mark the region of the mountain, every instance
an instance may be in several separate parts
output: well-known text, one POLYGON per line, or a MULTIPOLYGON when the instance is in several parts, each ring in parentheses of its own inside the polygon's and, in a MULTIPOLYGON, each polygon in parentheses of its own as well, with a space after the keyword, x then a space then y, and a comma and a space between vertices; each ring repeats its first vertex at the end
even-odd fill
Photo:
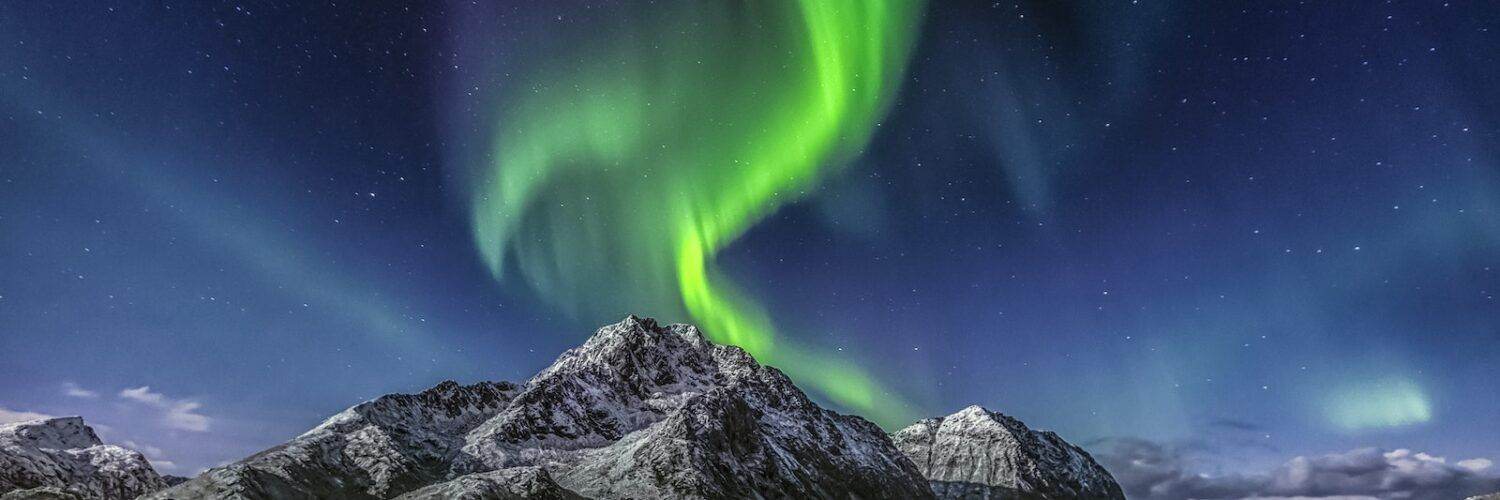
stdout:
POLYGON ((79 417, 62 417, 26 421, 0 425, 0 493, 4 493, 4 499, 88 498, 101 499, 130 499, 168 486, 142 454, 117 446, 103 444, 95 432, 79 417))
POLYGON ((388 395, 351 407, 290 441, 224 467, 215 468, 149 498, 387 498, 447 478, 450 461, 462 445, 465 433, 500 412, 516 393, 519 387, 507 382, 487 382, 463 387, 449 380, 420 393, 388 395))
POLYGON ((580 498, 933 498, 924 477, 877 426, 858 417, 837 414, 816 405, 777 369, 761 366, 740 348, 712 344, 692 325, 658 325, 654 320, 632 317, 600 329, 581 346, 568 351, 522 386, 502 382, 460 386, 450 381, 416 395, 390 395, 352 407, 292 441, 147 497, 156 499, 221 498, 580 498))
POLYGON ((453 480, 431 485, 397 497, 398 500, 439 500, 459 498, 510 500, 581 500, 585 498, 558 485, 544 468, 522 466, 464 475, 453 480))
POLYGON ((1125 499, 1122 490, 1110 474, 1081 449, 1068 443, 1052 432, 1031 430, 1019 420, 976 406, 971 406, 949 416, 922 420, 891 435, 896 446, 908 457, 930 482, 934 494, 939 498, 1001 499, 1125 499))

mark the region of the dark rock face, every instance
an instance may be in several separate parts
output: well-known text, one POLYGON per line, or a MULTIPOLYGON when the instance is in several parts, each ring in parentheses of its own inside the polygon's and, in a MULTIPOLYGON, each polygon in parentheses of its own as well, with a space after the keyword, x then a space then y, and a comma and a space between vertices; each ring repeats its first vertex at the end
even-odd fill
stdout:
POLYGON ((84 500, 84 497, 60 488, 48 486, 21 490, 16 490, 0 495, 0 500, 84 500))
POLYGON ((1095 462, 1087 452, 1068 443, 1052 432, 1034 431, 1015 419, 974 405, 952 415, 921 421, 891 435, 894 441, 931 483, 934 494, 939 498, 1000 499, 1125 499, 1122 490, 1110 474, 1095 462))
POLYGON ((149 498, 291 498, 516 498, 786 498, 933 498, 920 472, 875 425, 857 417, 837 414, 815 405, 779 371, 758 364, 741 349, 709 343, 694 326, 660 324, 633 316, 601 329, 583 345, 569 351, 521 387, 503 383, 460 387, 449 382, 418 395, 391 395, 351 408, 294 440, 231 465, 218 468, 149 498))
POLYGON ((558 485, 544 468, 536 467, 515 467, 501 470, 464 475, 448 481, 433 485, 396 497, 400 500, 490 499, 497 500, 580 500, 584 498, 558 485))
POLYGON ((159 476, 139 453, 104 444, 77 417, 0 425, 0 500, 100 498, 195 499, 437 499, 727 498, 918 499, 941 498, 1026 499, 1124 499, 1118 484, 1088 454, 1051 433, 1032 431, 1019 421, 975 406, 946 417, 924 420, 889 436, 869 421, 821 409, 778 370, 760 365, 740 348, 712 344, 692 325, 667 325, 632 316, 599 330, 586 343, 565 353, 522 386, 500 381, 463 386, 449 380, 416 395, 392 394, 351 407, 291 441, 191 479, 159 476))
POLYGON ((116 446, 103 444, 93 430, 78 417, 61 417, 0 425, 0 492, 8 499, 86 498, 105 499, 128 499, 163 488, 166 484, 140 453, 116 446))
POLYGON ((509 409, 470 433, 460 468, 481 470, 520 465, 546 465, 560 484, 585 496, 596 498, 727 498, 751 496, 821 498, 927 498, 920 476, 873 424, 859 418, 836 414, 816 406, 779 371, 759 365, 740 348, 710 344, 695 327, 684 325, 659 326, 652 320, 632 317, 601 329, 582 346, 566 353, 531 380, 509 409))
POLYGON ((445 479, 450 459, 462 444, 464 433, 500 411, 518 389, 511 383, 483 383, 467 386, 448 381, 416 395, 389 395, 355 406, 328 419, 324 423, 289 442, 230 465, 209 470, 198 477, 149 497, 158 499, 207 498, 279 499, 308 498, 385 498, 445 479))

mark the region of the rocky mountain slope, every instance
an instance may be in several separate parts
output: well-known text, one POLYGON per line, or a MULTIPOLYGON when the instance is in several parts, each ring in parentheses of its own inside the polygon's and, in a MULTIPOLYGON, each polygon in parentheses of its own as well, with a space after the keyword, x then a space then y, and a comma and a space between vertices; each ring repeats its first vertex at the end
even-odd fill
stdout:
POLYGON ((977 406, 971 406, 949 416, 923 420, 891 435, 894 443, 930 481, 934 494, 939 498, 1000 499, 1125 499, 1122 490, 1110 474, 1081 449, 1066 442, 1052 432, 1031 430, 1018 420, 977 406))
POLYGON ((77 417, 0 425, 0 500, 98 498, 202 499, 400 499, 765 498, 864 498, 1121 499, 1120 487, 1089 455, 1049 432, 1032 431, 1019 421, 975 406, 946 417, 925 420, 889 436, 868 421, 819 408, 777 369, 760 365, 741 349, 709 343, 694 326, 667 325, 632 316, 603 328, 525 383, 488 382, 465 386, 448 381, 420 393, 387 395, 347 409, 291 441, 186 481, 159 476, 141 454, 105 444, 77 417))
POLYGON ((633 316, 601 329, 583 345, 569 351, 522 386, 502 382, 462 387, 450 382, 420 394, 387 396, 350 408, 294 440, 155 494, 149 498, 438 498, 735 498, 932 498, 924 477, 875 425, 857 417, 837 414, 815 405, 777 369, 761 366, 740 348, 710 344, 694 326, 660 324, 633 316))
POLYGON ((6 499, 51 498, 130 499, 168 486, 142 454, 117 446, 103 444, 94 431, 78 416, 34 420, 0 425, 0 491, 6 499))
POLYGON ((392 394, 351 407, 291 441, 230 465, 213 469, 150 498, 388 498, 447 478, 451 459, 463 444, 464 434, 502 410, 519 388, 506 382, 462 386, 450 380, 416 395, 392 394))

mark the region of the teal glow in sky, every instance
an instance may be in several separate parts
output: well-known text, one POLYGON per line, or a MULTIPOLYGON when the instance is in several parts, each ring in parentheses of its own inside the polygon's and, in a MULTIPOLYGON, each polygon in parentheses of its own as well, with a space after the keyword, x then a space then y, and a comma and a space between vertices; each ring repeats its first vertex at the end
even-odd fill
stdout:
POLYGON ((1326 404, 1327 416, 1331 423, 1346 431, 1357 431, 1405 426, 1428 422, 1433 418, 1431 406, 1421 387, 1414 381, 1404 378, 1394 377, 1388 379, 1353 382, 1334 389, 1326 404))

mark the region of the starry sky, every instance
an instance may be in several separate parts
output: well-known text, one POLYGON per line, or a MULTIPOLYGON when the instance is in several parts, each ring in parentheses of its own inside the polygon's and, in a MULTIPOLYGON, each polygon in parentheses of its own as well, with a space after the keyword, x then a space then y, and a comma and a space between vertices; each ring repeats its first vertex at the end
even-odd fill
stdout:
MULTIPOLYGON (((1106 458, 1149 449, 1179 477, 1262 478, 1306 458, 1374 448, 1393 461, 1418 452, 1452 476, 1493 475, 1500 437, 1500 165, 1500 8, 1483 2, 1099 2, 901 3, 829 13, 792 2, 666 4, 565 2, 241 3, 6 2, 0 5, 0 417, 81 414, 109 441, 134 443, 167 473, 187 474, 283 442, 343 408, 383 393, 416 391, 440 381, 523 380, 600 325, 630 313, 701 324, 714 339, 742 344, 829 405, 890 427, 978 403, 1058 433, 1106 458)), ((1178 495, 1128 471, 1135 497, 1178 495)))

